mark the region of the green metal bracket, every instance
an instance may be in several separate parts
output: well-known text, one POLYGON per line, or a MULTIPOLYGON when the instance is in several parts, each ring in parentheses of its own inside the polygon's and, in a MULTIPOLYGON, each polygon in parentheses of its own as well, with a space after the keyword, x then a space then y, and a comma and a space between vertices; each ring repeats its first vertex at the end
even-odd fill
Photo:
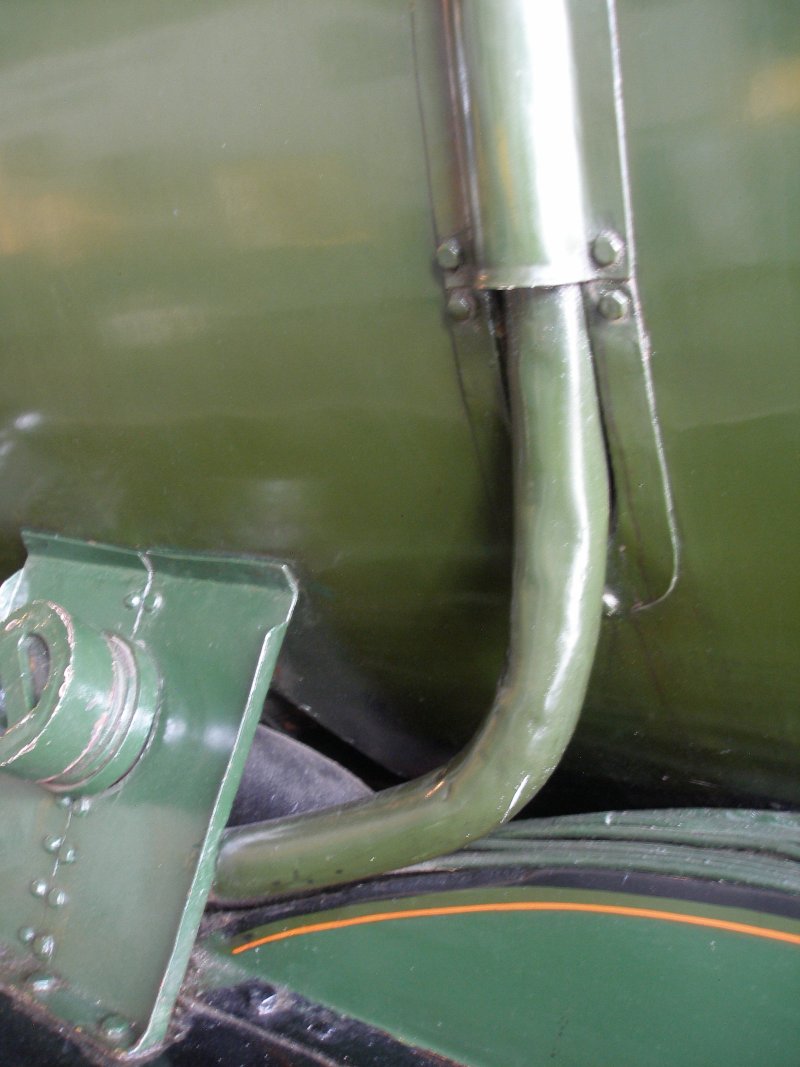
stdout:
POLYGON ((603 282, 583 286, 588 333, 593 352, 607 444, 615 485, 615 512, 609 551, 606 592, 603 599, 607 616, 613 616, 654 607, 670 595, 678 580, 680 566, 680 544, 651 376, 649 343, 643 323, 636 284, 632 279, 627 288, 603 282))
POLYGON ((136 552, 29 533, 25 539, 29 555, 24 568, 0 587, 0 806, 0 888, 0 981, 5 990, 102 1046, 133 1055, 151 1048, 164 1037, 210 887, 216 852, 297 593, 289 571, 277 563, 160 551, 136 552))

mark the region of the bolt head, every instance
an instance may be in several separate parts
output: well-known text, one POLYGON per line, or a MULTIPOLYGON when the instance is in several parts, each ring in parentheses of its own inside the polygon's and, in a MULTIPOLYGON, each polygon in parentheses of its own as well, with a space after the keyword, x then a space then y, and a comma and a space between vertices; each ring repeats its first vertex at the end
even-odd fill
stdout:
POLYGON ((598 309, 602 317, 609 321, 620 321, 628 316, 630 309, 630 299, 627 294, 623 290, 617 289, 603 294, 598 303, 598 309))
POLYGON ((129 1046, 133 1038, 133 1031, 130 1023, 120 1015, 112 1014, 103 1019, 100 1023, 100 1030, 107 1043, 119 1048, 129 1046))
POLYGON ((602 598, 603 610, 604 615, 608 618, 616 618, 622 616, 622 603, 618 596, 610 589, 606 589, 603 594, 602 598))
POLYGON ((449 237, 442 241, 438 247, 436 253, 436 259, 439 266, 444 270, 455 270, 462 264, 464 256, 462 245, 456 237, 449 237))
POLYGON ((48 883, 43 879, 35 879, 30 886, 30 890, 33 895, 37 897, 44 897, 48 891, 48 883))
POLYGON ((621 237, 612 231, 604 231, 597 235, 592 242, 590 248, 591 257, 598 267, 607 268, 616 265, 622 257, 625 249, 624 243, 621 237))
POLYGON ((50 992, 58 985, 58 979, 54 975, 44 972, 37 972, 28 977, 26 984, 31 991, 37 994, 42 994, 50 992))
POLYGON ((67 864, 71 864, 77 861, 77 849, 73 846, 67 846, 64 850, 60 858, 61 862, 67 864))
POLYGON ((53 955, 56 946, 54 937, 49 934, 41 934, 34 939, 32 946, 33 954, 43 960, 49 960, 53 955))
POLYGON ((63 889, 55 888, 48 893, 47 900, 48 905, 54 908, 62 907, 67 903, 68 899, 67 893, 63 889))
POLYGON ((32 943, 36 935, 34 927, 26 926, 19 929, 18 934, 19 940, 24 944, 28 944, 32 943))
POLYGON ((56 835, 47 835, 43 841, 44 850, 50 853, 57 853, 63 844, 63 837, 56 835))
POLYGON ((469 320, 473 315, 475 311, 475 302, 473 294, 468 289, 455 289, 449 295, 447 303, 447 312, 451 319, 457 322, 464 322, 469 320))

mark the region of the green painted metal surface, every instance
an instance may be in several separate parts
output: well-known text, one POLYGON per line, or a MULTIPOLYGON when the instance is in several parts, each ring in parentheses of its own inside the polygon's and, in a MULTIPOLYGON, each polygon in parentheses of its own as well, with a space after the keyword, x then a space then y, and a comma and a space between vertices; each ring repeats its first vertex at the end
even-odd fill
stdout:
MULTIPOLYGON (((504 657, 508 576, 507 520, 491 504, 487 465, 496 463, 496 437, 480 466, 464 409, 434 254, 409 9, 405 4, 316 0, 256 4, 187 0, 170 3, 82 0, 8 8, 0 55, 3 231, 0 240, 0 342, 4 368, 0 415, 1 565, 8 574, 22 561, 18 530, 23 525, 118 544, 257 553, 298 562, 324 635, 355 672, 366 700, 411 728, 422 708, 430 735, 448 743, 477 725, 489 704, 504 657), (445 631, 464 660, 456 678, 436 644, 445 631), (487 630, 477 633, 464 603, 478 606, 487 630)), ((477 437, 500 420, 494 349, 480 315, 467 331, 482 353, 477 437)))
MULTIPOLYGON (((800 727, 796 697, 800 683, 800 571, 796 565, 800 445, 800 314, 796 297, 800 280, 800 207, 796 178, 800 161, 800 111, 797 101, 800 24, 793 4, 744 0, 660 4, 619 0, 618 17, 640 288, 653 351, 651 368, 672 487, 682 558, 678 585, 662 606, 604 626, 593 682, 575 742, 573 767, 604 766, 609 776, 667 793, 689 787, 696 797, 743 794, 797 804, 800 727)), ((625 434, 636 432, 624 409, 614 413, 625 434)), ((635 453, 639 439, 631 436, 624 447, 635 453)))
POLYGON ((718 907, 665 898, 573 889, 520 887, 436 893, 317 913, 250 931, 226 945, 217 944, 216 980, 238 973, 282 984, 471 1067, 529 1067, 547 1064, 640 1063, 700 1067, 712 1063, 740 1067, 754 1063, 795 1064, 800 1053, 800 1028, 796 1008, 800 985, 800 922, 731 907, 718 907), (231 950, 263 937, 326 922, 332 926, 270 942, 231 957, 231 950))
MULTIPOLYGON (((9 4, 0 51, 3 224, 0 233, 0 347, 4 366, 0 421, 2 566, 8 574, 20 563, 22 525, 118 543, 256 552, 297 561, 314 602, 318 629, 350 666, 365 705, 357 712, 437 742, 458 744, 470 735, 491 699, 506 644, 509 559, 502 393, 483 303, 474 321, 453 327, 445 320, 428 200, 448 191, 446 126, 420 122, 419 97, 438 92, 442 50, 414 42, 407 6, 383 0, 356 3, 100 3, 9 4)), ((799 257, 795 184, 800 128, 795 96, 798 22, 784 0, 689 0, 681 5, 619 0, 618 19, 639 277, 683 565, 674 594, 652 611, 606 621, 585 713, 571 750, 574 767, 667 791, 724 789, 797 802, 797 575, 791 566, 800 402, 796 294, 799 257)), ((648 456, 639 387, 621 395, 614 415, 623 459, 648 456)), ((637 565, 662 573, 665 554, 643 540, 637 565)))
MULTIPOLYGON (((24 525, 86 539, 276 556, 296 564, 313 609, 298 642, 313 654, 284 668, 295 700, 370 751, 369 730, 455 747, 472 734, 503 670, 511 567, 504 359, 508 321, 492 297, 464 294, 465 273, 433 262, 441 238, 464 231, 463 161, 451 159, 454 99, 440 5, 377 0, 135 3, 8 4, 0 50, 0 565, 8 575, 21 563, 24 525), (443 314, 450 286, 468 312, 459 322, 443 314), (346 730, 335 709, 357 694, 346 730)), ((588 291, 587 314, 613 467, 612 616, 605 621, 586 706, 567 758, 573 770, 674 797, 694 792, 798 803, 800 590, 794 564, 800 443, 799 281, 800 23, 786 0, 619 0, 616 7, 633 225, 619 272, 634 253, 648 343, 595 314, 603 290, 588 291), (664 465, 673 490, 664 524, 664 465)), ((402 942, 351 931, 285 942, 274 973, 393 1027, 412 1018, 430 1047, 512 1058, 530 1045, 566 1062, 595 1059, 601 1037, 616 1061, 629 1062, 644 1042, 657 1062, 728 1062, 796 1062, 796 949, 726 934, 712 944, 688 928, 582 917, 527 926, 424 927, 402 942), (387 979, 382 1001, 373 974, 389 958, 409 980, 387 979), (499 1024, 492 996, 517 1012, 499 1024), (486 974, 479 1004, 465 982, 486 974), (342 960, 354 970, 333 988, 342 960), (482 954, 465 957, 474 931, 482 954), (447 1015, 432 1007, 445 988, 447 1015)), ((197 699, 175 735, 160 716, 161 752, 149 748, 125 787, 139 831, 119 832, 125 811, 107 796, 61 808, 35 784, 3 774, 5 875, 16 882, 1 918, 9 971, 30 979, 34 950, 58 973, 26 990, 95 1027, 95 994, 150 1038, 161 1032, 181 968, 203 898, 198 891, 180 920, 190 875, 160 877, 154 855, 176 861, 175 841, 213 841, 235 782, 225 775, 218 806, 201 768, 176 776, 176 756, 199 750, 220 770, 224 757, 207 677, 174 667, 197 699), (135 923, 123 938, 130 973, 112 969, 104 937, 116 908, 147 919, 162 960, 149 959, 135 923), (159 763, 158 783, 135 791, 148 759, 159 763), (150 872, 148 882, 122 879, 126 863, 150 872), (17 842, 36 840, 34 875, 17 842), (173 894, 171 909, 154 915, 151 900, 173 894), (201 706, 214 729, 194 730, 201 706), (110 829, 91 829, 106 811, 110 829)), ((588 822, 573 829, 592 838, 595 859, 683 871, 688 842, 657 825, 647 849, 588 822)), ((711 834, 686 872, 751 873, 749 854, 736 865, 711 834)), ((180 640, 205 632, 189 586, 168 642, 170 662, 181 662, 180 640)), ((591 117, 593 49, 578 50, 576 114, 591 117)), ((589 159, 607 163, 608 97, 599 91, 589 159)), ((243 650, 230 632, 213 646, 244 686, 243 650)), ((536 846, 565 862, 590 853, 568 836, 536 846)), ((14 717, 36 689, 35 663, 7 707, 14 717)), ((576 18, 603 5, 553 2, 548 10, 576 18)), ((761 883, 778 888, 783 867, 764 857, 761 883)), ((143 632, 178 609, 144 613, 143 632)), ((617 203, 597 224, 620 227, 617 203)), ((120 606, 113 625, 136 625, 120 606)))
POLYGON ((645 609, 651 610, 672 593, 679 576, 681 544, 653 388, 650 350, 635 286, 629 282, 626 288, 603 284, 587 286, 585 307, 603 413, 605 435, 614 482, 612 532, 609 548, 605 613, 610 618, 628 617, 645 609), (610 297, 620 301, 620 318, 608 318, 601 312, 602 302, 610 297))
MULTIPOLYGON (((231 805, 295 597, 294 583, 283 564, 161 551, 135 552, 28 534, 26 566, 0 589, 3 625, 0 671, 20 672, 20 664, 5 653, 20 626, 34 626, 35 612, 19 610, 26 602, 55 604, 73 627, 69 648, 60 631, 41 627, 35 632, 51 644, 50 675, 39 696, 49 715, 45 729, 28 742, 41 761, 24 768, 27 778, 0 772, 0 888, 0 981, 18 997, 38 1000, 56 1020, 65 1020, 102 1044, 148 1049, 165 1034, 211 882, 218 841, 231 805), (129 770, 131 760, 116 766, 117 785, 92 797, 81 782, 52 782, 50 771, 72 753, 88 712, 96 716, 95 738, 103 738, 111 707, 110 690, 98 688, 98 659, 86 659, 81 641, 94 630, 93 654, 106 642, 121 642, 156 666, 159 687, 158 710, 143 753, 129 770), (63 733, 52 738, 54 721, 63 733), (54 709, 53 689, 62 695, 54 709)), ((141 699, 153 722, 152 692, 141 699)), ((27 722, 11 723, 1 743, 27 722)), ((3 687, 14 688, 14 674, 2 675, 3 687)), ((109 763, 96 768, 107 786, 109 763)), ((37 724, 36 699, 26 717, 37 724)))

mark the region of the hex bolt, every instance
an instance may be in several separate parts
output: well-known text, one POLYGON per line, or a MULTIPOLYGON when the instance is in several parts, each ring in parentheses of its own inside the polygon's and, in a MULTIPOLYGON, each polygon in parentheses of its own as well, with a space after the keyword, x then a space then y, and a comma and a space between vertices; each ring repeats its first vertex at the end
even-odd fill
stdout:
POLYGON ((49 960, 53 955, 56 946, 54 937, 49 934, 41 934, 34 939, 32 947, 34 955, 43 960, 49 960))
POLYGON ((113 1014, 103 1019, 100 1023, 100 1031, 108 1043, 116 1047, 125 1047, 131 1044, 133 1036, 131 1024, 121 1016, 113 1014))
POLYGON ((463 248, 457 237, 448 237, 439 244, 436 253, 436 259, 440 268, 451 271, 456 269, 462 264, 464 256, 463 248))
POLYGON ((57 853, 62 846, 64 841, 63 836, 53 835, 47 835, 43 841, 44 850, 50 853, 57 853))
POLYGON ((630 308, 630 300, 627 294, 622 289, 617 289, 603 294, 598 303, 598 309, 602 317, 609 321, 620 321, 628 316, 630 308))
POLYGON ((28 977, 26 984, 35 994, 44 994, 53 990, 58 985, 58 979, 54 975, 44 972, 37 972, 28 977))
POLYGON ((473 315, 475 311, 475 302, 473 294, 468 289, 455 289, 449 295, 447 303, 447 312, 451 319, 458 322, 464 322, 470 319, 473 315))
POLYGON ((30 890, 33 895, 37 897, 44 897, 48 891, 48 884, 46 880, 42 879, 35 879, 30 885, 30 890))
POLYGON ((24 944, 30 944, 36 936, 36 932, 34 928, 29 926, 26 926, 19 929, 18 934, 19 940, 24 944))
POLYGON ((50 907, 57 908, 62 907, 68 902, 68 895, 63 889, 57 888, 53 888, 49 893, 47 897, 47 902, 50 907))
POLYGON ((610 231, 603 231, 594 238, 590 247, 590 254, 597 267, 606 268, 613 266, 619 262, 625 250, 624 242, 618 234, 610 231))

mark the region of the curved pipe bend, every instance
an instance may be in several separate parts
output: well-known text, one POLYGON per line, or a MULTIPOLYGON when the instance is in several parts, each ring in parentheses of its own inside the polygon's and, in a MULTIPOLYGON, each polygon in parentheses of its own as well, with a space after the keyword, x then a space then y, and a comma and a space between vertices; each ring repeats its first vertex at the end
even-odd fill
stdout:
POLYGON ((509 362, 514 474, 514 564, 508 669, 487 718, 471 743, 442 769, 374 796, 332 809, 226 830, 219 854, 213 898, 217 903, 236 904, 361 879, 458 849, 508 819, 536 794, 558 763, 571 736, 586 692, 599 630, 608 527, 608 474, 591 356, 579 286, 573 285, 550 289, 514 291, 506 296, 511 342, 509 362))

